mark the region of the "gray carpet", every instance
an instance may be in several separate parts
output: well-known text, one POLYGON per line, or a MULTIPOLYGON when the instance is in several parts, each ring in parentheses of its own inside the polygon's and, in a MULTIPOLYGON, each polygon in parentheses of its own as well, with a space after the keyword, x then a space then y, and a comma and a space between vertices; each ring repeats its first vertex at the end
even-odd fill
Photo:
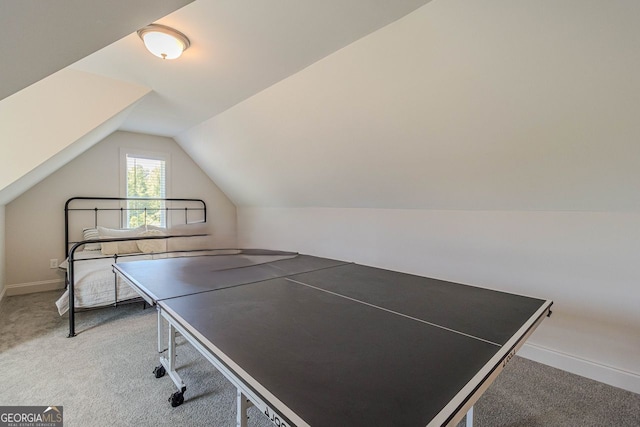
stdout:
MULTIPOLYGON (((188 388, 185 404, 173 409, 166 400, 175 391, 172 381, 167 377, 155 379, 151 372, 158 363, 156 348, 156 316, 154 308, 143 310, 141 304, 77 313, 78 337, 67 339, 67 316, 59 317, 53 303, 60 292, 48 292, 5 298, 0 304, 0 405, 60 405, 64 407, 65 426, 174 425, 203 426, 235 426, 235 388, 188 344, 181 341, 177 351, 179 371, 188 388)), ((474 424, 480 426, 640 426, 640 395, 602 384, 521 358, 516 356, 476 405, 474 424)), ((250 412, 249 425, 253 427, 273 425, 254 408, 250 412)))

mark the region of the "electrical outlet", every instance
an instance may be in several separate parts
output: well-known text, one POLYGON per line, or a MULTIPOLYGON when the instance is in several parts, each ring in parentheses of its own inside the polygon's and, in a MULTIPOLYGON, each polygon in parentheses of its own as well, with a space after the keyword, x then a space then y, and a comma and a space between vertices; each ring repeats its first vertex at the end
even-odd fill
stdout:
POLYGON ((50 267, 51 269, 55 269, 58 268, 58 259, 50 259, 50 267))

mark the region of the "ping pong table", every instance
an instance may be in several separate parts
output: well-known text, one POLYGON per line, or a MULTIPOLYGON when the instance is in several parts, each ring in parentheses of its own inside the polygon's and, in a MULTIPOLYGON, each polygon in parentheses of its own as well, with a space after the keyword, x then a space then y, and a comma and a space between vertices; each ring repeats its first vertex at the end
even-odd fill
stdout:
POLYGON ((176 334, 180 334, 222 373, 237 389, 237 427, 247 427, 247 409, 253 404, 277 426, 375 425, 424 426, 455 425, 466 417, 467 425, 472 425, 473 405, 544 318, 551 314, 552 301, 539 299, 319 257, 284 252, 249 250, 237 254, 164 259, 114 264, 114 271, 158 311, 158 348, 161 364, 154 372, 158 378, 167 372, 179 390, 169 398, 173 407, 183 404, 186 387, 176 370, 176 334), (164 320, 169 324, 168 341, 165 345, 164 320))

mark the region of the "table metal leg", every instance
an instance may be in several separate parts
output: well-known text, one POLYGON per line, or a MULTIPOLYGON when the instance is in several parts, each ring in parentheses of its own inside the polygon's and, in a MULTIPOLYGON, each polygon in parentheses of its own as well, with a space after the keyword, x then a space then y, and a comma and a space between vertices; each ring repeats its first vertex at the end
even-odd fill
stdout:
POLYGON ((158 323, 157 327, 158 335, 158 339, 157 343, 158 353, 163 353, 166 349, 166 347, 164 347, 164 324, 161 313, 159 307, 157 311, 158 323))
POLYGON ((473 427, 473 406, 472 406, 467 413, 465 418, 466 420, 466 427, 473 427))
POLYGON ((174 326, 169 321, 168 353, 168 357, 162 356, 160 357, 160 361, 179 391, 173 394, 169 399, 173 407, 178 406, 183 403, 184 399, 183 393, 186 391, 186 387, 175 368, 176 352, 176 338, 177 332, 174 326))
POLYGON ((248 420, 247 409, 253 405, 250 401, 242 392, 238 387, 237 392, 237 416, 236 427, 247 427, 248 420))

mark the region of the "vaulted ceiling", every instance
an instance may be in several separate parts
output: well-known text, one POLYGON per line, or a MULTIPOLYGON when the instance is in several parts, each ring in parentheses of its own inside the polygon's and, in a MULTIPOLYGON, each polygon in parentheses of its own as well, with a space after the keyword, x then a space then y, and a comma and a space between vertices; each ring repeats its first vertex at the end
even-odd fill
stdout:
POLYGON ((3 58, 0 64, 0 100, 9 96, 137 30, 145 25, 158 19, 193 1, 189 0, 111 0, 107 2, 95 1, 71 0, 42 1, 38 0, 0 1, 0 57, 3 58))
POLYGON ((67 0, 57 2, 25 1, 0 3, 0 53, 4 59, 0 67, 0 135, 1 145, 0 203, 4 204, 110 132, 120 129, 159 135, 174 136, 238 103, 329 54, 411 12, 429 0, 404 0, 381 2, 369 0, 297 1, 256 2, 231 0, 175 0, 130 2, 122 0, 110 2, 67 0), (146 52, 135 31, 152 21, 172 26, 187 34, 193 44, 178 61, 163 61, 146 52))
POLYGON ((640 210, 636 185, 640 168, 639 122, 640 102, 640 57, 638 53, 640 2, 633 0, 592 1, 464 0, 381 0, 273 1, 226 0, 107 2, 26 0, 0 3, 1 53, 16 60, 0 63, 3 98, 0 102, 0 204, 4 204, 106 135, 119 129, 173 137, 238 206, 325 206, 426 209, 605 210, 640 210), (177 61, 163 61, 146 52, 134 30, 152 21, 175 27, 189 36, 193 45, 177 61))
POLYGON ((211 0, 198 0, 156 22, 181 30, 190 38, 192 45, 178 61, 162 61, 144 51, 138 35, 131 34, 106 48, 73 64, 74 69, 140 84, 152 88, 153 93, 145 97, 123 124, 123 130, 174 136, 210 118, 366 35, 394 21, 428 2, 428 0, 399 0, 389 1, 355 0, 304 1, 294 0, 263 1, 211 0))

